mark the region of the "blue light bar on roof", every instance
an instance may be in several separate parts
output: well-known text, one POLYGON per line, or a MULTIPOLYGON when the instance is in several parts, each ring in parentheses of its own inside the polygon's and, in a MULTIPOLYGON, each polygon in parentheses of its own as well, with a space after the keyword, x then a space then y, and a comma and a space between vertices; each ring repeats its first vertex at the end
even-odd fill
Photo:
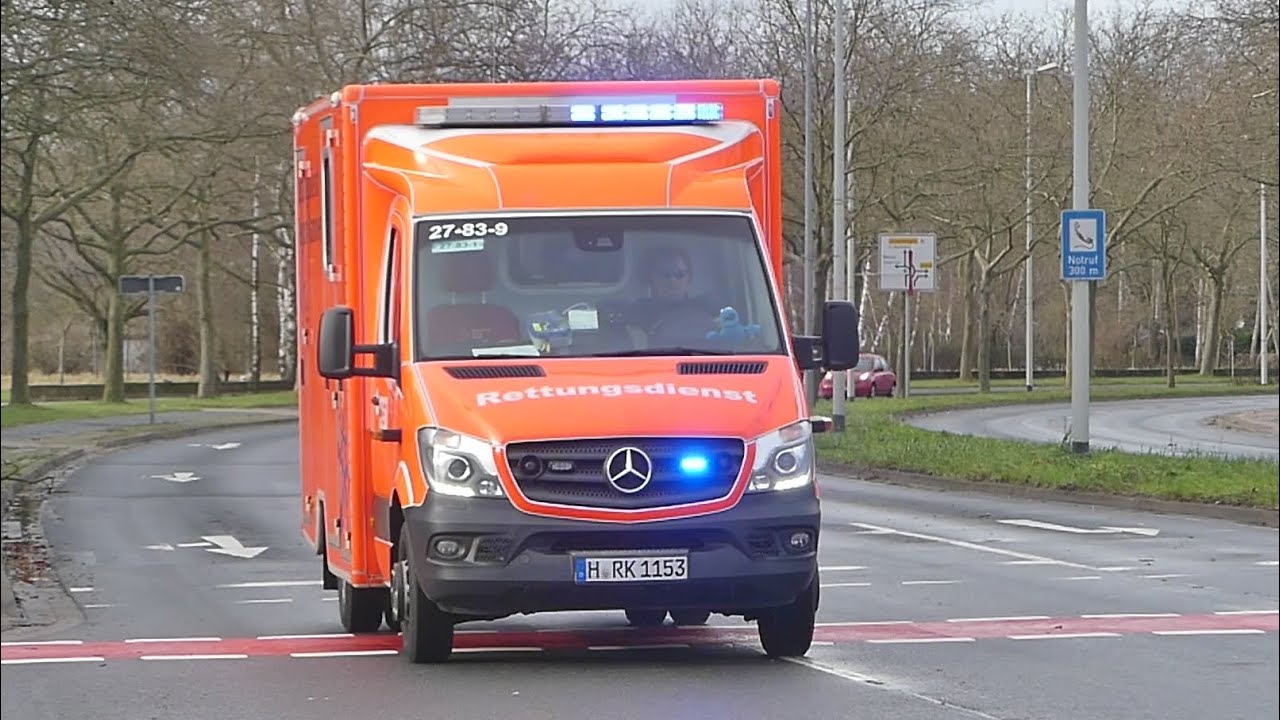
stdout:
POLYGON ((570 118, 572 123, 614 124, 661 122, 707 122, 724 120, 723 104, 717 103, 602 103, 600 104, 575 104, 570 107, 570 118))

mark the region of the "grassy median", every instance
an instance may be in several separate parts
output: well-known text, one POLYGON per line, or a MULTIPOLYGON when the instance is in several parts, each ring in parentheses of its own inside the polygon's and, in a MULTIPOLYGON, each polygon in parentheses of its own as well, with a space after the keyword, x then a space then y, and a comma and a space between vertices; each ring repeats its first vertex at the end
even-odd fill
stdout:
MULTIPOLYGON (((1059 489, 1275 509, 1279 504, 1277 463, 1257 460, 1231 460, 1198 456, 1148 455, 1100 449, 1083 456, 1074 454, 1064 446, 933 432, 905 424, 901 418, 910 413, 1034 402, 1070 402, 1067 388, 1041 388, 1032 393, 971 394, 866 400, 862 398, 846 406, 846 433, 817 435, 820 460, 864 470, 878 468, 914 472, 943 477, 1059 489)), ((1199 383, 1169 389, 1153 386, 1106 386, 1091 388, 1093 401, 1185 397, 1275 393, 1277 389, 1231 383, 1199 383)), ((830 414, 830 401, 822 401, 816 409, 819 414, 830 414)))
MULTIPOLYGON (((149 409, 148 399, 131 399, 123 403, 106 403, 98 401, 80 401, 50 402, 27 406, 14 406, 7 404, 0 407, 0 426, 5 428, 34 423, 87 419, 121 415, 146 414, 149 409)), ((215 408, 234 409, 246 409, 297 406, 297 397, 294 391, 235 394, 206 399, 187 397, 161 397, 156 399, 156 412, 199 410, 215 408)))

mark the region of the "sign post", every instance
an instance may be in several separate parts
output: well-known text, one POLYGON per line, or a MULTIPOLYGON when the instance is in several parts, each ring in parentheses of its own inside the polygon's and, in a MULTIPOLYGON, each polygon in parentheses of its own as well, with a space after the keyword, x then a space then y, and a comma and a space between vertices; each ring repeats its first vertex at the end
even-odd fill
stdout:
POLYGON ((1063 210, 1061 217, 1061 278, 1073 284, 1071 354, 1072 419, 1071 433, 1073 453, 1088 453, 1088 415, 1090 370, 1088 296, 1089 289, 1087 283, 1100 281, 1106 278, 1106 213, 1100 209, 1063 210))
POLYGON ((155 356, 156 352, 154 307, 156 293, 181 293, 184 289, 184 278, 180 275, 126 275, 119 278, 119 292, 124 296, 143 294, 147 294, 149 387, 149 424, 155 424, 155 403, 156 399, 155 382, 155 356))
POLYGON ((880 263, 879 272, 881 291, 904 291, 903 356, 899 376, 901 397, 909 397, 912 359, 912 305, 915 292, 931 292, 935 291, 936 236, 932 234, 906 235, 892 234, 881 234, 879 238, 880 244, 880 263))

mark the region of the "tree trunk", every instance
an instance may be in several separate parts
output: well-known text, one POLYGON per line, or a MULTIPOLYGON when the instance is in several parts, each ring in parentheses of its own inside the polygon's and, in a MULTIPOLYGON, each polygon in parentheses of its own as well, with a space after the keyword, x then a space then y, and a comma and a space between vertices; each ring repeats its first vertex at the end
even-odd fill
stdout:
POLYGON ((987 296, 989 284, 988 268, 980 267, 978 271, 977 288, 978 311, 976 344, 979 381, 979 392, 986 393, 991 392, 991 348, 992 344, 990 314, 990 304, 987 296))
POLYGON ((217 363, 215 355, 215 331, 211 282, 211 247, 210 234, 206 231, 200 233, 197 274, 198 280, 198 312, 200 331, 200 368, 197 398, 209 398, 218 396, 218 382, 217 363))
POLYGON ((18 226, 18 236, 15 251, 14 283, 11 290, 12 344, 10 405, 30 405, 29 374, 29 291, 32 262, 32 250, 35 230, 25 216, 18 226))
POLYGON ((296 307, 294 297, 294 281, 296 277, 294 266, 294 253, 286 230, 279 230, 277 237, 279 241, 276 252, 277 272, 276 301, 279 322, 277 355, 278 369, 281 379, 292 384, 296 383, 297 374, 296 351, 296 307))
POLYGON ((1203 376, 1210 376, 1216 371, 1220 342, 1220 329, 1223 296, 1225 288, 1222 274, 1210 274, 1209 281, 1209 300, 1205 315, 1205 345, 1200 359, 1199 374, 1203 376))
POLYGON ((968 382, 972 377, 971 369, 972 363, 971 350, 972 344, 973 308, 973 297, 971 281, 972 275, 972 256, 965 256, 961 262, 961 279, 960 286, 963 290, 962 294, 963 310, 962 326, 959 359, 959 381, 968 382))
POLYGON ((1177 349, 1177 331, 1175 319, 1175 302, 1173 288, 1173 273, 1167 260, 1165 261, 1163 284, 1163 297, 1166 321, 1165 344, 1166 387, 1174 388, 1176 384, 1176 369, 1175 358, 1178 354, 1177 349))
POLYGON ((125 317, 125 299, 119 292, 119 279, 126 274, 126 257, 123 237, 111 240, 112 252, 110 261, 111 275, 111 287, 109 296, 102 401, 110 403, 121 403, 125 401, 124 392, 124 369, 125 317))

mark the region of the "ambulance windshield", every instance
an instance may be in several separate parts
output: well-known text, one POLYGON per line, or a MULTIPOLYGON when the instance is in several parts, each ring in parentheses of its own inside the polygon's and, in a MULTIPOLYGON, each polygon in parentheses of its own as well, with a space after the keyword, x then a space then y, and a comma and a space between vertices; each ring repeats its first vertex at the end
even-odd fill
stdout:
POLYGON ((598 215, 496 215, 421 219, 415 230, 415 355, 419 360, 523 356, 583 357, 595 356, 781 354, 785 352, 777 304, 768 279, 765 256, 749 217, 723 214, 606 214, 598 215))

